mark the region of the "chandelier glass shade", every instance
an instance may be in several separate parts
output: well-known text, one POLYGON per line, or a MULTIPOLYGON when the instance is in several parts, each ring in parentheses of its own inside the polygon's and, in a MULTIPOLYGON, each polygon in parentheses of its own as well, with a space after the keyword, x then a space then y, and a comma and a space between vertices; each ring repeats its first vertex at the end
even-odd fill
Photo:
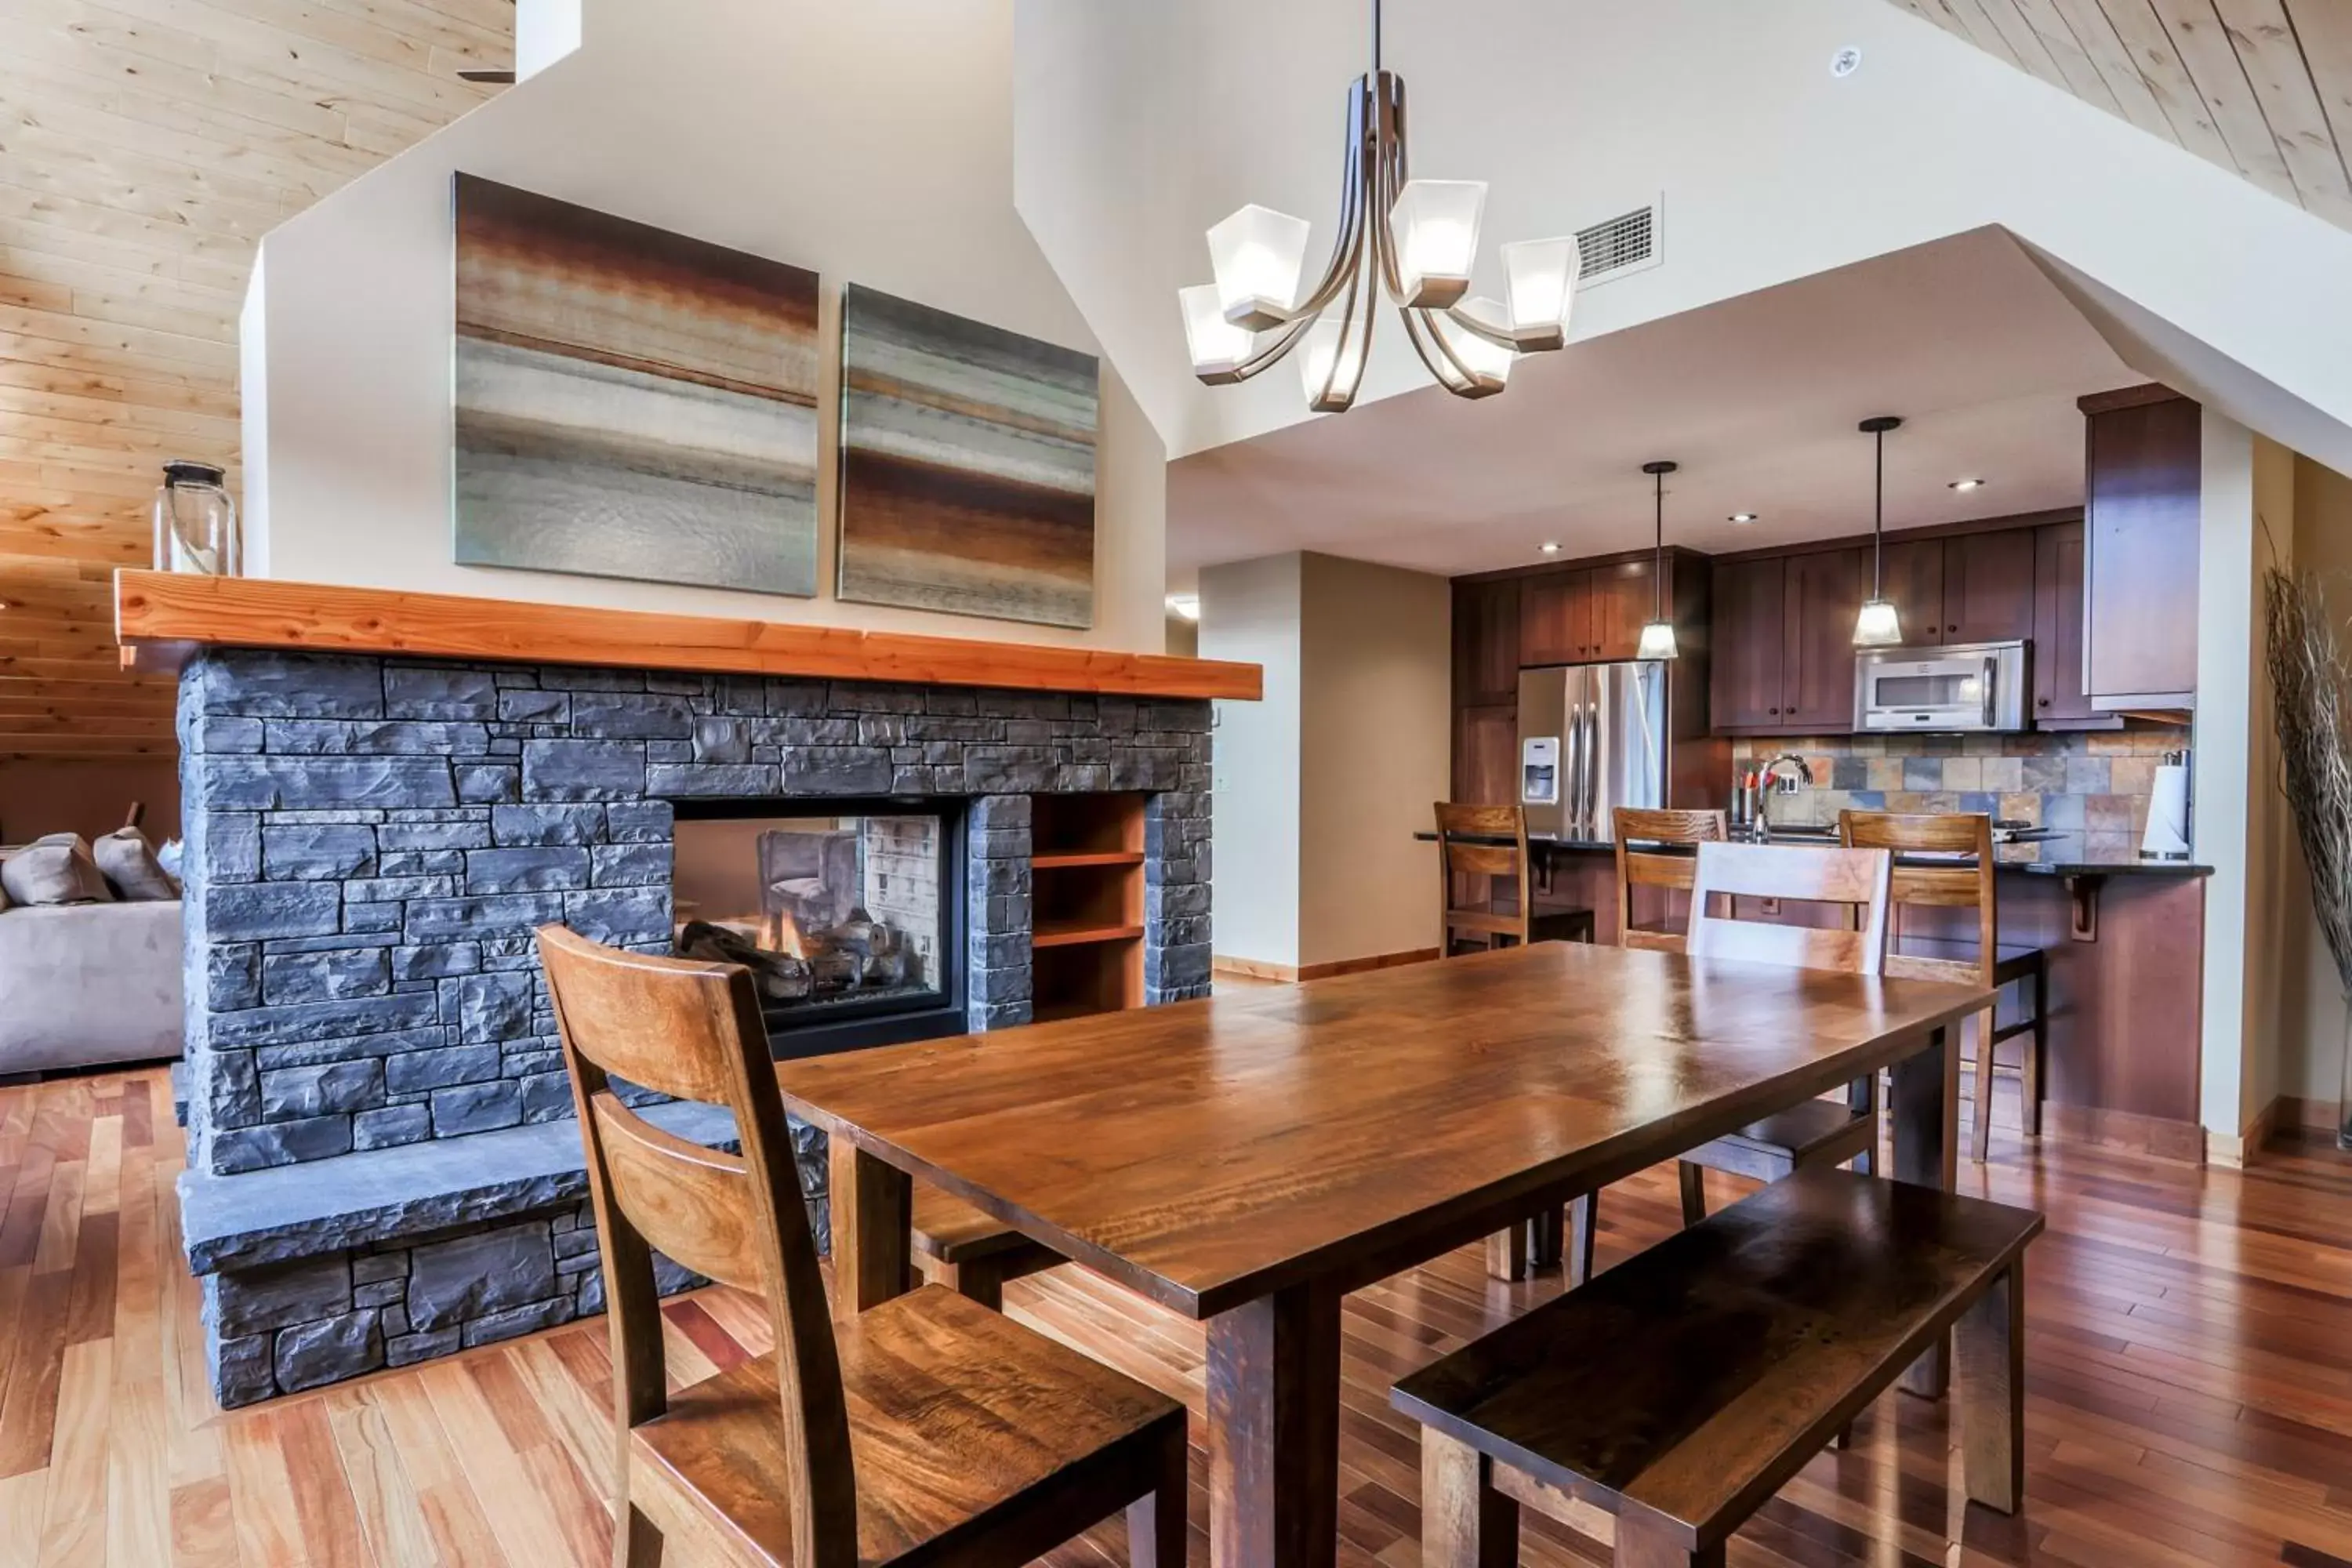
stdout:
POLYGON ((1401 77, 1379 67, 1379 12, 1374 5, 1374 68, 1349 89, 1346 153, 1338 235, 1322 276, 1303 289, 1309 223, 1255 204, 1242 207, 1207 232, 1214 282, 1179 290, 1190 355, 1198 379, 1213 386, 1249 380, 1297 349, 1307 403, 1318 412, 1342 412, 1351 405, 1362 384, 1380 297, 1385 295, 1400 314, 1406 337, 1431 374, 1451 393, 1473 399, 1502 391, 1518 355, 1558 349, 1565 344, 1581 254, 1573 237, 1502 245, 1505 299, 1468 297, 1486 189, 1484 182, 1411 179, 1406 151, 1404 88, 1401 77))

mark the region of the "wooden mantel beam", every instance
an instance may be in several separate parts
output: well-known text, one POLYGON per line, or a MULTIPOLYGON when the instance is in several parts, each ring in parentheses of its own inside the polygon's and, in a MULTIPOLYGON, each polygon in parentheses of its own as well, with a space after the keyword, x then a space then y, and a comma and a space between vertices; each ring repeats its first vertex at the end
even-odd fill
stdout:
POLYGON ((1175 698, 1258 700, 1263 671, 1255 665, 1094 649, 877 632, 730 617, 649 613, 320 584, 122 570, 116 574, 116 636, 142 668, 177 667, 195 647, 218 647, 596 666, 1175 698))

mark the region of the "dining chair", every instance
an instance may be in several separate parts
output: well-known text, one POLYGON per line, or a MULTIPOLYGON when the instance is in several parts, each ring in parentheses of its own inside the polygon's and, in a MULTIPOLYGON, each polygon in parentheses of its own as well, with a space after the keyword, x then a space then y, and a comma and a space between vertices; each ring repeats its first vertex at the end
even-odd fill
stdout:
POLYGON ((901 1561, 1019 1565, 1124 1507, 1138 1568, 1181 1568, 1186 1546, 1185 1415, 1181 1405, 948 1289, 928 1285, 835 1325, 829 1310, 754 984, 743 967, 628 953, 550 925, 537 934, 583 1136, 611 1325, 616 1445, 614 1564, 623 1568, 709 1561, 805 1568, 866 1568, 901 1561), (681 1266, 761 1299, 772 1322, 775 1350, 682 1388, 671 1388, 651 1261, 655 1248, 681 1266), (613 1093, 612 1079, 732 1111, 740 1154, 687 1142, 641 1118, 613 1093))
MULTIPOLYGON (((1663 922, 1645 924, 1637 920, 1635 888, 1688 892, 1695 879, 1696 859, 1692 845, 1727 840, 1727 814, 1717 810, 1670 810, 1617 807, 1612 814, 1619 945, 1626 948, 1675 952, 1685 951, 1685 933, 1663 922), (1661 851, 1660 846, 1680 847, 1680 852, 1661 851)), ((1595 1257, 1599 1192, 1572 1200, 1567 1210, 1565 1254, 1570 1284, 1580 1284, 1591 1277, 1595 1257)))
POLYGON ((1484 937, 1484 946, 1559 940, 1593 941, 1594 915, 1591 909, 1534 910, 1531 858, 1524 811, 1517 805, 1467 805, 1434 802, 1441 878, 1441 954, 1452 957, 1457 950, 1456 931, 1484 937), (1480 903, 1456 900, 1457 879, 1473 889, 1480 903), (1507 884, 1512 900, 1507 909, 1499 901, 1498 883, 1507 884))
POLYGON ((1897 928, 1890 936, 1885 973, 1899 977, 1973 982, 1997 990, 2017 983, 2030 984, 2032 1005, 2024 1018, 2001 1027, 1995 1008, 1979 1015, 1973 1024, 1974 1056, 1963 1058, 1963 1068, 1974 1073, 1972 1155, 1978 1164, 1988 1159, 1993 1079, 2000 1068, 1999 1046, 2021 1036, 2030 1036, 2019 1065, 2021 1124, 2028 1136, 2039 1136, 2047 1024, 2047 953, 2038 943, 2005 944, 1999 940, 1997 868, 1990 816, 1984 814, 1888 814, 1848 810, 1841 814, 1841 841, 1850 847, 1878 847, 1906 856, 1942 856, 1938 862, 1897 861, 1890 887, 1897 928), (1973 932, 1950 935, 1903 932, 1901 911, 1906 908, 1938 908, 1974 912, 1973 932))
MULTIPOLYGON (((1885 849, 1711 842, 1697 845, 1685 951, 1692 955, 1874 975, 1884 973, 1893 858, 1885 849), (1741 918, 1741 900, 1797 901, 1835 910, 1837 924, 1820 926, 1741 918)), ((1874 1163, 1881 1107, 1879 1078, 1874 1073, 1850 1085, 1844 1100, 1811 1100, 1766 1117, 1683 1157, 1679 1169, 1685 1224, 1695 1224, 1706 1215, 1704 1173, 1708 1168, 1770 1182, 1816 1165, 1853 1164, 1866 1173, 1874 1163)))

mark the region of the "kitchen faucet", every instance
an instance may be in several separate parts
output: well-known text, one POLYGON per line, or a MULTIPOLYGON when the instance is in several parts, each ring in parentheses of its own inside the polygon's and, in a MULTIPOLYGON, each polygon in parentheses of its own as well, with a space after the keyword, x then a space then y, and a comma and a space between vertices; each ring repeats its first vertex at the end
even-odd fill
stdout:
POLYGON ((1792 794, 1811 785, 1811 767, 1801 754, 1790 752, 1778 754, 1766 764, 1759 775, 1755 835, 1759 842, 1768 840, 1770 829, 1769 801, 1776 777, 1780 782, 1780 793, 1792 794), (1784 763, 1793 765, 1793 775, 1783 777, 1779 773, 1784 763))

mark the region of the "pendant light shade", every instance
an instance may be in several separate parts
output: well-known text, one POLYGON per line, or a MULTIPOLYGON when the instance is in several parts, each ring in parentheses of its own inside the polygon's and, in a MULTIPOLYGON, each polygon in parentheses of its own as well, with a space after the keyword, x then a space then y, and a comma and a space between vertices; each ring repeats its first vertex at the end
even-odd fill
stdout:
POLYGON ((1873 589, 1871 596, 1860 608, 1853 638, 1853 645, 1859 647, 1899 647, 1904 640, 1897 609, 1883 594, 1884 473, 1884 440, 1886 433, 1899 427, 1903 421, 1898 416, 1884 416, 1863 420, 1858 428, 1864 433, 1873 435, 1875 445, 1875 478, 1874 523, 1873 589))
POLYGON ((1640 660, 1664 660, 1678 658, 1678 648, 1674 624, 1664 616, 1663 605, 1664 562, 1663 553, 1663 482, 1664 476, 1677 470, 1678 464, 1668 460, 1658 460, 1643 464, 1643 471, 1653 477, 1655 528, 1654 542, 1654 615, 1642 629, 1635 656, 1640 660))

